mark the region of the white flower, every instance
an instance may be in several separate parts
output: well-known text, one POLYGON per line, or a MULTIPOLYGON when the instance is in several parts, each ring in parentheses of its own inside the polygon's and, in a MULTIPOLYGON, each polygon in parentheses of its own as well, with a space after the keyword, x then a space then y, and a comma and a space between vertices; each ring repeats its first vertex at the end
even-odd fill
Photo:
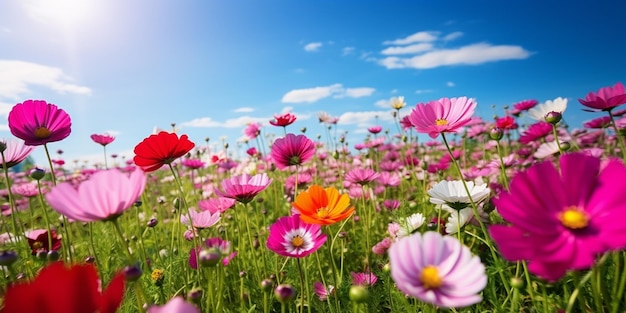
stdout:
POLYGON ((557 142, 555 141, 551 141, 549 142, 543 143, 538 147, 536 152, 532 155, 536 158, 539 159, 543 159, 553 155, 560 152, 559 147, 557 142))
MULTIPOLYGON (((454 181, 442 181, 433 186, 428 192, 430 197, 430 202, 434 204, 440 205, 447 210, 455 209, 451 211, 462 209, 470 205, 471 204, 470 199, 461 180, 456 180, 454 181)), ((472 199, 475 204, 477 204, 486 199, 490 195, 490 190, 486 184, 475 185, 471 180, 466 183, 472 199)))
POLYGON ((532 118, 538 121, 544 121, 547 114, 551 112, 557 112, 563 114, 567 107, 568 100, 561 97, 559 97, 554 100, 549 100, 534 107, 528 111, 528 115, 532 118))
POLYGON ((467 208, 457 211, 451 213, 448 218, 445 227, 446 233, 451 234, 457 233, 458 231, 472 219, 474 215, 472 207, 467 207, 467 208))
POLYGON ((398 97, 394 97, 390 99, 390 106, 394 109, 398 110, 406 106, 403 95, 398 97))
POLYGON ((400 221, 400 228, 396 234, 397 238, 401 238, 407 236, 411 234, 416 230, 423 225, 425 221, 425 217, 420 213, 416 213, 406 218, 402 221, 400 221))

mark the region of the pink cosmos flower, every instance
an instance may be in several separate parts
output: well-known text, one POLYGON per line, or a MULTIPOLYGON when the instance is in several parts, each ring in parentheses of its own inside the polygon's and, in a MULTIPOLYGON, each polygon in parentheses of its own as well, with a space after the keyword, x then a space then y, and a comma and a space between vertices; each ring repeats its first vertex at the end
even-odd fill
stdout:
POLYGON ((181 161, 182 165, 190 169, 199 169, 204 167, 206 163, 198 159, 185 159, 181 161))
POLYGON ((400 239, 393 244, 388 251, 392 277, 398 289, 410 296, 415 297, 422 301, 442 307, 465 307, 479 302, 483 299, 478 293, 487 285, 487 278, 485 268, 478 256, 473 256, 470 250, 453 237, 442 235, 436 232, 429 231, 423 234, 417 233, 400 239))
POLYGON ((377 134, 381 132, 382 130, 382 126, 371 126, 373 127, 369 127, 368 130, 371 134, 377 134))
POLYGON ((172 312, 181 313, 200 313, 200 311, 197 307, 190 303, 184 300, 182 297, 178 296, 171 299, 166 304, 162 306, 158 306, 154 305, 148 308, 147 313, 174 313, 172 312))
POLYGON ((278 254, 287 257, 302 258, 314 252, 322 246, 327 241, 327 236, 322 233, 320 225, 316 224, 308 224, 300 220, 300 216, 296 214, 291 216, 285 216, 278 219, 275 223, 270 226, 270 232, 266 244, 269 249, 278 254))
POLYGON ((226 179, 221 181, 222 189, 216 189, 215 192, 218 196, 234 199, 242 203, 248 203, 254 199, 259 193, 266 189, 273 180, 269 178, 266 173, 263 173, 252 176, 248 174, 244 174, 226 179))
POLYGON ((218 197, 216 198, 211 198, 198 201, 198 206, 200 210, 207 211, 214 213, 218 212, 223 213, 234 206, 237 200, 231 198, 223 197, 218 197))
POLYGON ((583 125, 585 128, 595 129, 599 129, 608 128, 611 124, 611 117, 609 116, 604 116, 596 118, 595 118, 591 120, 584 122, 583 125))
POLYGON ((271 157, 276 167, 282 170, 290 166, 300 165, 311 159, 315 153, 315 144, 308 138, 304 135, 296 135, 289 133, 283 138, 276 139, 272 145, 271 153, 271 157))
POLYGON ((115 137, 108 134, 93 134, 92 133, 91 138, 94 142, 103 146, 105 146, 111 143, 115 140, 115 137))
POLYGON ((352 277, 352 285, 371 286, 375 284, 376 283, 378 279, 376 275, 370 272, 358 272, 360 273, 353 272, 349 272, 352 277))
POLYGON ((435 138, 440 134, 446 132, 455 132, 460 128, 469 122, 474 112, 476 105, 473 99, 469 99, 466 97, 461 97, 457 98, 442 98, 436 101, 431 101, 425 104, 421 103, 417 104, 409 116, 409 120, 419 133, 427 133, 431 138, 435 138))
POLYGON ((346 182, 350 182, 350 183, 362 185, 366 185, 375 180, 381 175, 373 170, 369 168, 354 168, 347 173, 346 173, 344 178, 346 182))
POLYGON ((510 116, 504 116, 506 117, 497 118, 495 122, 497 128, 505 130, 513 130, 518 128, 518 124, 516 123, 514 118, 510 116))
POLYGON ((604 87, 599 89, 596 93, 592 92, 588 93, 585 99, 579 99, 579 102, 585 106, 596 110, 609 111, 622 104, 626 103, 626 92, 624 87, 622 83, 618 82, 612 87, 604 87))
POLYGON ((329 296, 334 293, 335 289, 334 286, 330 285, 326 289, 324 286, 321 282, 314 282, 313 287, 314 287, 314 291, 320 300, 321 301, 325 301, 328 297, 329 296))
POLYGON ((71 132, 71 120, 69 115, 63 110, 54 105, 42 100, 28 100, 14 105, 8 116, 8 125, 12 134, 17 137, 25 141, 25 145, 34 146, 41 145, 62 140, 69 136, 71 132))
POLYGON ((188 213, 181 215, 180 219, 181 223, 188 226, 192 226, 198 229, 203 229, 208 228, 216 224, 220 219, 220 213, 218 212, 213 213, 209 211, 204 211, 198 212, 191 208, 188 213))
POLYGON ((547 136, 552 133, 552 125, 544 121, 540 121, 529 126, 527 130, 526 130, 521 134, 519 139, 520 143, 525 144, 536 141, 547 136))
POLYGON ((53 209, 71 219, 84 222, 111 220, 116 218, 133 205, 143 192, 146 184, 146 175, 141 171, 134 171, 129 174, 123 173, 117 170, 108 170, 95 173, 87 180, 81 183, 77 188, 69 182, 60 183, 44 196, 53 209))
POLYGON ((489 230, 502 255, 510 261, 525 260, 529 261, 529 270, 536 275, 550 281, 555 281, 562 277, 569 270, 587 269, 593 265, 597 256, 608 251, 619 250, 626 248, 626 230, 623 226, 623 216, 626 216, 626 202, 624 198, 626 167, 622 162, 614 159, 602 164, 599 158, 579 153, 573 153, 560 156, 560 171, 550 162, 541 162, 518 174, 512 179, 509 192, 504 191, 493 201, 498 211, 510 225, 492 225, 489 230))
POLYGON ((522 112, 526 111, 532 108, 539 103, 538 102, 537 100, 523 100, 513 105, 513 109, 509 112, 515 116, 519 116, 522 112))
POLYGON ((246 136, 251 140, 252 140, 256 138, 260 135, 262 125, 259 123, 253 122, 255 123, 249 123, 243 131, 245 136, 246 136))
POLYGON ((0 139, 0 147, 4 146, 4 150, 2 154, 3 159, 0 159, 0 168, 3 168, 3 162, 6 163, 7 168, 10 168, 18 164, 28 157, 35 147, 26 145, 21 141, 15 140, 10 140, 0 139))
POLYGON ((269 121, 270 124, 274 126, 283 127, 290 125, 295 122, 297 118, 294 114, 290 113, 285 113, 281 115, 274 115, 274 119, 269 121))

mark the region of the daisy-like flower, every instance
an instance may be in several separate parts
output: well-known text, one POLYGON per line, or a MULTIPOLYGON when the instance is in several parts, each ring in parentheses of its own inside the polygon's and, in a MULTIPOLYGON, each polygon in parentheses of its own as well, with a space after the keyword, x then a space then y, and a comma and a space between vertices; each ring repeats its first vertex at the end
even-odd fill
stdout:
POLYGON ((2 159, 0 159, 0 168, 3 168, 3 161, 8 169, 18 164, 28 157, 35 147, 26 145, 21 141, 0 139, 0 148, 2 155, 2 159))
POLYGON ((270 226, 269 235, 267 241, 267 248, 282 256, 300 258, 305 257, 320 248, 327 241, 327 236, 323 234, 319 225, 306 223, 302 221, 299 215, 280 217, 275 223, 270 226))
POLYGON ((376 283, 378 279, 376 275, 370 272, 350 272, 350 274, 352 278, 352 285, 368 286, 372 286, 376 283))
POLYGON ((48 252, 51 251, 58 251, 62 246, 61 240, 55 230, 50 230, 50 235, 51 241, 49 241, 48 234, 48 230, 44 229, 37 229, 26 232, 25 236, 31 249, 31 254, 36 255, 40 251, 48 252))
POLYGON ((345 219, 352 215, 354 211, 354 207, 350 207, 350 200, 347 194, 340 194, 338 190, 333 187, 323 188, 318 185, 311 185, 308 190, 300 193, 296 198, 292 205, 297 211, 302 221, 313 224, 328 225, 336 223, 345 219))
POLYGON ((311 140, 304 135, 296 135, 289 133, 283 138, 276 139, 272 145, 271 150, 271 157, 276 167, 282 170, 290 166, 301 165, 311 159, 315 153, 315 145, 312 140, 311 140))
POLYGON ((446 308, 457 307, 466 307, 480 302, 482 298, 478 293, 487 285, 487 278, 485 268, 478 256, 473 256, 470 250, 456 239, 450 236, 443 236, 436 232, 429 231, 423 234, 417 233, 399 240, 391 246, 388 252, 391 270, 391 276, 396 284, 397 288, 406 294, 422 301, 446 308))
POLYGON ((472 207, 467 207, 465 208, 454 212, 450 212, 450 214, 445 225, 445 230, 447 234, 455 234, 467 224, 474 216, 472 207))
MULTIPOLYGON (((436 184, 427 192, 430 197, 430 202, 434 204, 441 205, 445 209, 460 210, 467 207, 471 204, 470 199, 461 180, 449 181, 444 180, 436 184)), ((490 194, 490 190, 486 184, 481 184, 477 185, 471 181, 467 181, 466 183, 471 195, 471 198, 475 204, 477 204, 486 199, 490 194)))
POLYGON ((528 111, 528 115, 532 118, 538 121, 546 121, 546 117, 549 113, 553 112, 558 113, 562 115, 566 109, 568 100, 565 98, 559 97, 553 100, 549 100, 534 107, 528 111))
POLYGON ((416 231, 423 225, 425 221, 425 217, 420 213, 415 213, 410 216, 400 221, 399 220, 400 229, 396 232, 396 236, 399 238, 408 236, 416 231))
POLYGON ((274 119, 269 121, 270 124, 274 126, 281 127, 285 127, 295 122, 297 118, 294 114, 290 113, 283 113, 285 114, 278 115, 274 115, 274 119))
POLYGON ((379 178, 380 174, 373 170, 369 168, 354 168, 347 173, 346 172, 344 179, 348 182, 355 184, 363 185, 367 185, 379 178))
POLYGON ((135 164, 141 168, 145 172, 151 172, 159 169, 166 164, 170 164, 175 160, 187 154, 196 145, 189 140, 187 135, 181 135, 179 139, 177 134, 162 131, 155 135, 151 135, 135 146, 134 151, 135 155, 133 159, 135 164))
POLYGON ((92 134, 90 137, 94 142, 103 146, 105 146, 111 143, 115 140, 115 137, 108 134, 92 134))
POLYGON ((265 173, 252 176, 248 174, 244 174, 226 179, 221 182, 222 189, 215 189, 215 193, 219 196, 234 199, 239 202, 244 203, 248 203, 254 199, 259 193, 266 189, 273 180, 265 173))
POLYGON ((69 136, 71 132, 71 120, 69 114, 55 105, 42 100, 28 100, 14 105, 8 116, 8 125, 12 134, 18 138, 24 140, 25 145, 34 146, 43 145, 48 143, 62 140, 69 136))
POLYGON ((440 134, 446 132, 455 132, 460 128, 470 122, 476 106, 476 102, 472 99, 465 97, 457 98, 442 98, 436 101, 431 101, 425 104, 423 103, 418 103, 409 116, 409 120, 419 133, 427 133, 431 138, 435 138, 440 134))
POLYGON ((60 183, 45 195, 46 200, 54 210, 74 220, 86 222, 112 220, 118 217, 135 203, 142 193, 146 184, 146 177, 144 173, 140 171, 134 171, 129 174, 123 173, 114 169, 94 173, 90 178, 82 182, 77 187, 69 182, 60 183))
POLYGON ((194 209, 190 209, 188 213, 181 215, 180 219, 181 223, 187 226, 191 226, 199 229, 203 229, 208 228, 214 225, 219 221, 221 217, 219 212, 213 213, 209 211, 204 211, 198 212, 194 209))
POLYGON ((510 261, 527 260, 530 272, 547 280, 555 281, 561 278, 569 270, 587 269, 593 265, 598 255, 610 251, 626 249, 626 231, 623 226, 623 216, 626 216, 626 202, 624 198, 626 167, 620 160, 612 159, 603 164, 599 158, 580 153, 571 153, 560 156, 560 171, 550 162, 537 163, 524 172, 520 172, 511 180, 510 191, 501 193, 494 203, 498 212, 510 225, 492 225, 489 230, 502 255, 510 261))
POLYGON ((198 201, 198 206, 200 210, 207 211, 214 213, 218 212, 223 213, 234 206, 237 200, 231 198, 221 197, 211 198, 198 201))
POLYGON ((556 141, 549 141, 551 142, 542 143, 537 149, 533 155, 536 159, 544 159, 551 156, 558 154, 560 152, 559 145, 556 141))
POLYGON ((147 313, 200 313, 200 311, 194 304, 185 301, 182 297, 178 296, 169 300, 166 304, 162 306, 158 306, 154 305, 148 308, 147 313))
POLYGON ((547 136, 552 133, 552 125, 544 121, 540 121, 531 125, 521 134, 519 139, 520 143, 525 144, 536 141, 547 136))
POLYGON ((406 106, 403 95, 398 97, 394 97, 390 99, 389 103, 391 108, 396 109, 394 110, 399 110, 406 106))
POLYGON ((314 291, 315 293, 321 301, 325 301, 330 295, 334 293, 335 289, 335 287, 331 285, 328 285, 328 288, 324 287, 324 285, 320 282, 314 282, 313 287, 314 287, 314 291))
POLYGON ((2 312, 40 312, 44 311, 51 313, 83 313, 88 312, 115 313, 123 300, 124 292, 124 276, 121 272, 115 275, 106 288, 104 288, 95 268, 88 264, 76 264, 68 267, 62 262, 54 262, 42 269, 34 280, 26 283, 10 284, 4 296, 2 312))
POLYGON ((620 81, 611 87, 611 86, 600 88, 596 93, 592 92, 588 93, 585 99, 578 99, 581 104, 594 110, 609 111, 622 104, 626 103, 626 92, 624 86, 620 81))

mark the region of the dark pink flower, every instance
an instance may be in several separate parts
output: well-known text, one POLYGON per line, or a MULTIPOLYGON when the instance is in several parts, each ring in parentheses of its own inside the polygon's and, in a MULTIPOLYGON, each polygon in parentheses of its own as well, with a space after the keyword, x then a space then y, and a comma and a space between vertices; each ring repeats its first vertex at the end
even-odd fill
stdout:
POLYGON ((520 143, 525 144, 536 141, 547 136, 552 133, 553 129, 551 124, 544 121, 540 121, 536 123, 529 126, 527 130, 522 133, 519 139, 520 143))
POLYGON ((489 230, 502 255, 510 261, 529 260, 529 270, 534 274, 550 281, 559 280, 567 271, 586 269, 594 264, 597 256, 608 251, 620 250, 626 248, 626 230, 623 226, 623 218, 626 214, 626 202, 624 198, 626 166, 618 160, 613 159, 602 165, 601 159, 580 153, 573 153, 560 156, 560 172, 551 162, 545 161, 534 165, 527 170, 516 175, 510 185, 510 191, 503 191, 493 201, 499 213, 510 225, 492 225, 489 230))
POLYGON ((376 275, 370 272, 360 272, 358 273, 354 272, 350 272, 350 273, 352 277, 352 285, 370 286, 374 285, 377 281, 378 279, 376 275))
POLYGON ((368 128, 368 131, 373 134, 377 134, 381 132, 382 130, 382 126, 373 126, 368 128))
POLYGON ((614 86, 604 87, 599 89, 596 93, 592 92, 588 93, 585 99, 579 99, 579 102, 585 106, 596 110, 609 111, 622 104, 626 103, 626 92, 624 87, 622 83, 618 81, 614 86))
POLYGON ((603 116, 584 122, 583 125, 585 128, 596 129, 601 129, 609 127, 611 124, 611 117, 609 116, 603 116))
POLYGON ((316 224, 308 224, 302 221, 299 214, 289 216, 285 216, 278 219, 275 223, 270 226, 270 231, 267 241, 267 248, 280 255, 288 257, 301 258, 306 256, 318 250, 327 240, 327 236, 322 233, 320 225, 316 224))
POLYGON ((304 135, 296 135, 289 133, 283 138, 276 139, 272 145, 271 154, 272 159, 277 168, 284 169, 290 166, 300 165, 311 159, 315 153, 315 144, 308 138, 304 135))
POLYGON ((256 138, 260 135, 262 125, 258 123, 249 123, 243 131, 245 136, 246 136, 251 140, 255 139, 256 138))
POLYGON ((518 128, 518 124, 516 123, 514 118, 510 116, 504 116, 506 117, 497 118, 495 123, 497 128, 505 130, 513 130, 518 128))
POLYGON ((281 115, 274 115, 274 119, 269 121, 270 124, 274 126, 285 127, 295 122, 297 118, 294 114, 290 113, 285 113, 281 115))
POLYGON ((327 289, 321 282, 315 282, 313 285, 315 294, 317 295, 320 300, 321 301, 325 301, 328 297, 329 296, 334 293, 335 289, 333 285, 329 285, 327 289))
POLYGON ((426 133, 432 138, 436 138, 439 134, 447 132, 455 132, 460 128, 469 122, 474 112, 476 105, 473 99, 469 99, 465 97, 457 98, 442 98, 436 101, 431 101, 425 104, 421 103, 417 104, 409 116, 409 120, 419 133, 426 133))
POLYGON ((71 120, 69 115, 63 110, 54 105, 42 100, 28 100, 14 105, 8 116, 8 125, 10 130, 13 135, 25 141, 25 145, 35 146, 63 140, 71 134, 71 120))
POLYGON ((183 164, 182 165, 190 169, 199 169, 204 167, 205 166, 205 162, 204 162, 199 159, 184 159, 181 163, 183 164))
POLYGON ((538 104, 538 100, 523 100, 513 105, 513 109, 509 112, 517 117, 519 114, 532 108, 538 104))
POLYGON ((103 146, 105 146, 111 143, 115 140, 115 137, 112 136, 108 134, 93 134, 92 133, 91 138, 94 142, 99 144, 103 146))

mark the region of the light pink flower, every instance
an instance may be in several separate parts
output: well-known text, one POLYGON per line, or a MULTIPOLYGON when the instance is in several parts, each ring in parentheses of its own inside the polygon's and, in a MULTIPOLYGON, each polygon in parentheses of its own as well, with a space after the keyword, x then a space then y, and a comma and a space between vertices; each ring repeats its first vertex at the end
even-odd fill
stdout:
POLYGON ((165 305, 161 306, 157 306, 155 305, 148 308, 147 313, 200 313, 200 311, 197 307, 190 303, 186 301, 181 297, 178 296, 171 299, 165 305))
POLYGON ((111 143, 115 140, 115 137, 108 134, 92 134, 90 137, 94 142, 99 144, 103 146, 105 146, 111 143))
POLYGON ((0 168, 3 168, 3 161, 5 162, 8 169, 18 164, 28 157, 30 153, 37 147, 25 145, 22 141, 14 140, 8 140, 2 139, 0 141, 0 145, 4 145, 6 147, 2 154, 4 159, 0 159, 0 168))
POLYGON ((251 201, 261 192, 266 189, 273 180, 269 178, 267 174, 263 173, 252 176, 248 174, 244 174, 226 179, 221 181, 222 189, 216 189, 215 192, 218 196, 234 199, 242 203, 247 203, 251 201))
POLYGON ((455 132, 460 128, 470 122, 476 106, 475 100, 465 97, 457 98, 442 98, 436 101, 431 101, 425 104, 421 103, 417 104, 409 116, 409 120, 419 133, 427 133, 431 138, 435 138, 440 134, 446 132, 455 132))
POLYGON ((194 209, 190 209, 188 214, 184 214, 180 216, 181 223, 188 226, 192 226, 198 229, 208 228, 216 224, 220 219, 220 213, 218 212, 213 213, 209 211, 204 211, 198 212, 194 209))
POLYGON ((321 301, 325 301, 328 297, 329 296, 334 293, 335 289, 334 286, 330 285, 326 289, 324 286, 321 282, 314 282, 313 287, 314 287, 314 291, 320 300, 321 301))

